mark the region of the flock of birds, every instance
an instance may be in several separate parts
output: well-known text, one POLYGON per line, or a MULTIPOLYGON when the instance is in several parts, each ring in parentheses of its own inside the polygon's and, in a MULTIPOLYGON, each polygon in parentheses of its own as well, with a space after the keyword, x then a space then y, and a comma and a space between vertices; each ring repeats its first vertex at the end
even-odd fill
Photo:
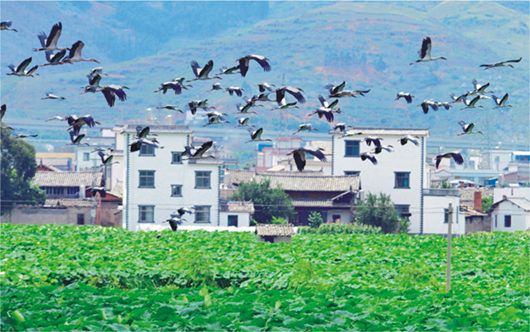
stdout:
MULTIPOLYGON (((263 127, 256 128, 252 123, 252 116, 258 113, 256 109, 266 107, 273 110, 283 110, 295 109, 306 101, 304 90, 298 87, 284 86, 263 82, 257 84, 259 94, 244 98, 244 89, 237 86, 223 86, 220 82, 216 82, 204 93, 225 92, 232 96, 243 98, 242 102, 236 104, 236 118, 237 126, 248 130, 250 138, 247 142, 272 141, 262 137, 264 131, 263 127)), ((96 59, 84 58, 81 53, 85 45, 80 39, 70 47, 59 47, 58 44, 63 25, 59 22, 53 25, 49 34, 41 33, 37 36, 40 42, 41 48, 34 48, 35 52, 45 52, 45 63, 28 68, 33 59, 29 57, 22 61, 18 66, 10 65, 11 72, 7 74, 22 77, 33 77, 39 74, 35 71, 44 66, 56 66, 84 61, 99 63, 96 59)), ((264 56, 252 54, 235 59, 236 65, 222 68, 217 74, 211 74, 215 63, 210 59, 202 68, 197 61, 191 61, 190 65, 194 77, 188 80, 184 77, 178 77, 162 83, 154 92, 165 94, 172 91, 176 95, 193 88, 192 83, 197 81, 220 80, 229 75, 247 76, 252 63, 257 63, 266 73, 271 70, 270 60, 264 56)), ((329 84, 324 87, 327 91, 326 97, 321 94, 318 98, 320 106, 305 117, 317 115, 319 119, 328 122, 331 134, 339 134, 343 137, 359 135, 363 132, 350 132, 353 127, 341 122, 335 122, 335 117, 342 112, 338 102, 343 98, 353 98, 362 97, 369 93, 370 89, 362 90, 346 89, 346 80, 338 84, 329 84)), ((497 108, 512 107, 507 104, 508 92, 500 98, 488 91, 490 83, 482 84, 473 79, 473 89, 458 96, 451 95, 452 100, 443 102, 427 99, 419 104, 425 114, 443 107, 447 110, 459 103, 464 104, 462 109, 479 108, 484 106, 477 104, 483 99, 491 99, 497 108)), ((116 100, 125 101, 127 97, 126 91, 128 87, 115 84, 100 85, 102 78, 110 75, 104 72, 102 67, 96 67, 87 74, 88 84, 82 87, 84 93, 102 93, 109 107, 114 107, 116 100)), ((80 132, 82 126, 92 127, 101 124, 88 114, 81 116, 71 114, 64 116, 54 116, 46 121, 57 120, 66 121, 72 145, 89 145, 81 141, 86 136, 80 132)), ((186 105, 193 116, 200 112, 206 116, 207 121, 203 126, 208 126, 229 123, 228 114, 218 111, 205 99, 191 100, 186 105)), ((139 151, 143 145, 159 148, 163 148, 149 127, 137 126, 135 138, 129 146, 131 152, 139 151)), ((362 141, 368 146, 373 146, 372 150, 360 154, 361 161, 368 160, 377 165, 376 154, 395 151, 393 145, 383 145, 381 137, 367 136, 362 141)), ((290 152, 299 171, 304 171, 307 155, 312 155, 322 161, 327 161, 323 149, 305 146, 290 152)), ((215 157, 206 153, 215 145, 211 139, 200 146, 187 145, 181 153, 182 160, 190 160, 215 157)), ((447 59, 443 56, 431 57, 432 42, 429 36, 423 39, 418 59, 409 65, 447 59)), ((452 158, 458 165, 464 162, 462 155, 456 151, 441 154, 435 157, 436 169, 443 158, 452 158)), ((181 208, 171 219, 166 220, 174 231, 182 221, 184 213, 193 213, 190 209, 181 208)), ((102 167, 112 164, 112 149, 95 149, 101 159, 102 167)), ((485 69, 501 67, 512 67, 523 58, 479 65, 485 69)), ((482 134, 482 131, 474 131, 475 124, 459 121, 462 131, 457 135, 482 134)), ((293 134, 318 130, 310 123, 301 123, 293 134)), ((398 92, 395 101, 403 99, 409 104, 413 103, 414 96, 409 92, 398 92)), ((409 142, 418 146, 418 137, 409 135, 399 138, 398 142, 403 146, 409 142)), ((188 111, 176 105, 169 104, 155 108, 183 113, 188 111)), ((93 195, 99 193, 102 198, 105 194, 105 177, 99 185, 92 188, 93 195)), ((17 31, 10 21, 0 23, 1 30, 17 31)), ((48 93, 40 99, 64 100, 66 98, 48 93)), ((37 135, 17 134, 18 139, 37 135)), ((5 103, 1 109, 1 116, 5 115, 6 107, 5 103)), ((2 123, 2 129, 14 129, 2 123)))

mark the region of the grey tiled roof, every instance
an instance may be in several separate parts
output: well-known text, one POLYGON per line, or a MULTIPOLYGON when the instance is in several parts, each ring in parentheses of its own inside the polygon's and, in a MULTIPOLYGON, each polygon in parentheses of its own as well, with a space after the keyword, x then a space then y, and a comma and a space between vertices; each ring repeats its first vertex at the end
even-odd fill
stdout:
POLYGON ((530 202, 528 199, 520 197, 511 197, 500 200, 492 205, 489 211, 491 211, 496 208, 499 204, 505 201, 508 201, 518 206, 524 210, 526 211, 530 211, 530 202))
POLYGON ((34 183, 39 186, 56 187, 77 187, 83 185, 87 187, 95 185, 99 185, 102 177, 102 172, 59 172, 43 171, 41 172, 36 172, 35 179, 34 183))
POLYGON ((257 234, 257 235, 264 236, 290 236, 294 234, 295 234, 294 228, 293 225, 289 224, 285 225, 271 224, 258 224, 256 228, 257 234))

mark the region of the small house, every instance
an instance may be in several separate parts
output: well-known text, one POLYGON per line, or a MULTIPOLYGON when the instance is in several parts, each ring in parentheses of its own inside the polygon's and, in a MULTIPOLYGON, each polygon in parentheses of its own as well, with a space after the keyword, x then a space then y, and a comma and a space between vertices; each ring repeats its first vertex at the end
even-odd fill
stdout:
POLYGON ((293 224, 258 224, 256 228, 256 233, 260 242, 282 243, 291 243, 291 236, 295 234, 295 230, 293 224))
POLYGON ((489 212, 491 216, 492 224, 491 231, 507 231, 530 230, 530 201, 526 198, 512 197, 506 198, 506 197, 501 200, 493 204, 490 209, 489 212))

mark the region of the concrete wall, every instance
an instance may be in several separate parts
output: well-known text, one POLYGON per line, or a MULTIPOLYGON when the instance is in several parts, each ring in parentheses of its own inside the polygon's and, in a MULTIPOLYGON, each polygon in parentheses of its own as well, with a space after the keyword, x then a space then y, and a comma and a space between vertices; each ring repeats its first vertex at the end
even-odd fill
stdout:
POLYGON ((54 224, 77 225, 78 214, 82 214, 84 217, 84 224, 93 226, 95 217, 95 205, 93 208, 89 207, 63 207, 59 208, 55 207, 17 207, 11 210, 11 213, 6 216, 4 216, 2 222, 7 222, 15 224, 29 224, 33 225, 48 224, 54 224))
POLYGON ((497 206, 491 213, 492 231, 509 231, 511 232, 521 230, 526 230, 530 229, 530 212, 525 211, 521 208, 514 204, 508 201, 504 201, 497 206), (511 227, 504 227, 506 214, 511 216, 511 227), (495 221, 497 221, 497 225, 495 225, 495 221))
POLYGON ((473 216, 471 217, 466 217, 466 227, 465 232, 466 234, 470 234, 478 232, 487 232, 491 231, 491 217, 489 216, 473 216))
POLYGON ((398 142, 398 138, 406 134, 402 133, 386 134, 382 133, 357 135, 343 138, 337 134, 333 136, 333 175, 344 175, 346 171, 360 171, 360 178, 363 191, 375 194, 384 193, 390 195, 392 202, 399 205, 410 205, 411 216, 410 221, 410 233, 419 233, 421 218, 420 212, 422 188, 425 188, 427 178, 424 165, 425 155, 425 136, 421 138, 418 147, 410 142, 403 146, 398 142), (363 140, 365 136, 375 135, 383 138, 382 145, 394 145, 395 151, 391 152, 384 151, 375 156, 379 162, 375 166, 368 160, 363 161, 358 157, 345 157, 345 142, 349 140, 360 140, 360 153, 367 152, 373 150, 373 144, 369 147, 363 140), (409 179, 410 188, 395 188, 395 172, 410 172, 409 179), (422 166, 423 168, 423 180, 422 177, 422 166))
POLYGON ((465 215, 459 211, 459 196, 442 196, 426 195, 424 198, 424 234, 447 234, 448 230, 448 224, 444 223, 445 209, 452 203, 454 213, 453 214, 452 234, 465 234, 466 230, 465 215))
POLYGON ((237 216, 238 218, 238 227, 250 227, 250 213, 246 212, 221 212, 219 213, 220 217, 220 222, 219 226, 224 227, 228 227, 228 216, 233 215, 237 216))
POLYGON ((494 188, 493 193, 493 203, 500 202, 503 198, 504 195, 508 198, 513 197, 526 198, 530 200, 530 187, 516 187, 512 188, 508 187, 505 187, 501 188, 494 188))

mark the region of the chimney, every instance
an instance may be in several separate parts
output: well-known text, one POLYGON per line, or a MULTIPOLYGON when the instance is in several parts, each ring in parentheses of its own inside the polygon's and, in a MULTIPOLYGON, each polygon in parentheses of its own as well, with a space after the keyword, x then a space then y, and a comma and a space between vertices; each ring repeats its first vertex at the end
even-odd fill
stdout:
POLYGON ((475 191, 474 194, 474 210, 481 212, 482 212, 482 193, 479 191, 475 191))

